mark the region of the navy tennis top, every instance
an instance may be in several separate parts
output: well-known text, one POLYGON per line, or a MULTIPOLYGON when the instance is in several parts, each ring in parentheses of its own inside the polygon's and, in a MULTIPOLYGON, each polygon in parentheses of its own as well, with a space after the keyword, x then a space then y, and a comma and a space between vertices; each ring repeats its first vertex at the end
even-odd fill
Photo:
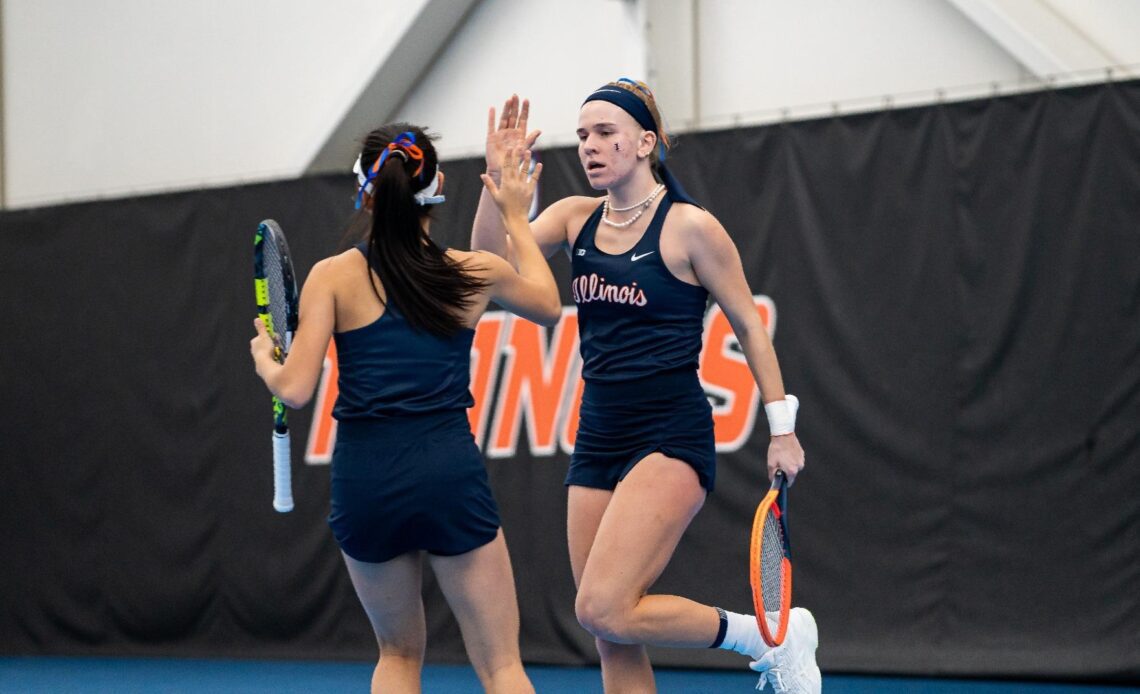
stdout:
MULTIPOLYGON (((384 312, 374 323, 352 330, 334 333, 339 369, 339 395, 332 414, 338 420, 390 417, 469 408, 475 403, 470 392, 470 356, 474 330, 466 327, 451 337, 441 337, 429 332, 414 330, 390 300, 384 312)), ((365 248, 357 246, 358 250, 366 254, 365 248)))
POLYGON ((598 207, 585 223, 572 248, 572 294, 577 308, 584 381, 617 382, 631 380, 666 371, 697 368, 702 343, 704 315, 708 304, 708 292, 704 288, 681 281, 668 270, 660 255, 660 236, 664 221, 672 202, 667 193, 641 238, 631 250, 619 255, 606 254, 595 246, 596 232, 602 216, 602 206, 598 207))

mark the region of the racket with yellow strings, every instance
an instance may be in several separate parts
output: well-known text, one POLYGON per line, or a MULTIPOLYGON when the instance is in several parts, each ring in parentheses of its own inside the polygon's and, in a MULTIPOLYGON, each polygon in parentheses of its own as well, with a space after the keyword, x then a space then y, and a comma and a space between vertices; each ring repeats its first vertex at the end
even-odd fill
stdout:
MULTIPOLYGON (((291 341, 298 324, 298 294, 293 266, 283 231, 274 220, 268 219, 259 223, 254 242, 254 282, 258 315, 275 344, 274 358, 282 364, 291 346, 291 341)), ((279 513, 293 510, 291 478, 291 446, 285 404, 274 395, 272 399, 274 423, 273 437, 274 495, 273 506, 279 513)))

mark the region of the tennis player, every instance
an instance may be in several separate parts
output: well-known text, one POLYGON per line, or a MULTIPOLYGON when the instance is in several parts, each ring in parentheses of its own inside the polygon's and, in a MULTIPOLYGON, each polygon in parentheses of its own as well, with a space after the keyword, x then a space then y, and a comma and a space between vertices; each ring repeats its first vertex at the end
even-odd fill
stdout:
POLYGON ((259 320, 250 346, 257 371, 272 392, 292 408, 304 406, 314 392, 330 336, 337 345, 340 392, 333 413, 339 424, 332 464, 329 523, 379 644, 379 659, 372 678, 372 692, 419 692, 426 637, 421 588, 422 560, 425 554, 459 623, 468 655, 486 692, 534 692, 520 662, 518 609, 513 575, 495 501, 465 411, 474 403, 469 389, 470 355, 475 324, 491 300, 526 318, 546 324, 556 323, 562 311, 556 283, 530 232, 527 214, 541 168, 526 176, 531 154, 518 149, 507 152, 500 182, 483 179, 515 249, 518 270, 494 254, 440 248, 430 239, 430 206, 443 202, 442 177, 432 142, 420 127, 395 123, 370 132, 357 162, 358 205, 371 215, 371 230, 365 243, 315 264, 301 293, 298 329, 284 365, 272 360, 273 344, 259 320))
MULTIPOLYGON (((575 610, 580 623, 596 637, 605 692, 654 692, 653 674, 644 646, 727 648, 751 657, 752 666, 780 692, 820 692, 821 682, 814 655, 818 638, 814 618, 806 609, 794 608, 784 645, 772 650, 764 644, 754 617, 696 603, 683 597, 647 593, 671 558, 681 537, 715 485, 715 446, 711 408, 697 375, 705 312, 710 294, 730 321, 762 396, 772 432, 767 463, 770 478, 779 468, 792 482, 804 466, 804 453, 794 433, 794 412, 787 400, 774 348, 757 313, 736 247, 720 223, 691 199, 664 165, 669 143, 652 93, 644 83, 623 79, 602 86, 586 98, 578 115, 579 158, 592 189, 606 191, 606 197, 572 196, 553 203, 531 224, 535 239, 546 257, 561 249, 571 254, 572 294, 577 306, 585 387, 580 407, 580 422, 568 475, 568 545, 577 592, 575 610)), ((527 131, 529 103, 510 98, 497 125, 492 111, 487 140, 487 175, 514 176, 504 154, 513 148, 532 145, 539 133, 527 131)), ((473 226, 472 247, 489 250, 515 263, 522 259, 516 244, 493 213, 490 194, 485 192, 473 226)))

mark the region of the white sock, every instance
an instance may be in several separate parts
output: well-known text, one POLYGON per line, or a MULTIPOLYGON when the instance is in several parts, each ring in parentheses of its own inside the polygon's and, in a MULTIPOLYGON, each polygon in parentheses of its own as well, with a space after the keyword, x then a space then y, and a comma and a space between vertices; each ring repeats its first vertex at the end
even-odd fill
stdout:
POLYGON ((769 646, 765 643, 761 635, 759 627, 754 616, 725 611, 727 618, 727 627, 724 639, 719 648, 736 652, 756 660, 770 650, 769 646))

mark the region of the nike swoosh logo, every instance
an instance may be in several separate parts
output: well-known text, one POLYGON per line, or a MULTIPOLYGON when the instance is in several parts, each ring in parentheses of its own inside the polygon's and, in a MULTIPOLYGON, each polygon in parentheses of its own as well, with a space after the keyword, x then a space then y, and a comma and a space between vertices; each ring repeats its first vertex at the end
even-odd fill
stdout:
POLYGON ((639 255, 635 253, 636 254, 631 255, 631 261, 635 262, 640 259, 652 254, 656 252, 651 251, 650 252, 644 253, 639 255))

